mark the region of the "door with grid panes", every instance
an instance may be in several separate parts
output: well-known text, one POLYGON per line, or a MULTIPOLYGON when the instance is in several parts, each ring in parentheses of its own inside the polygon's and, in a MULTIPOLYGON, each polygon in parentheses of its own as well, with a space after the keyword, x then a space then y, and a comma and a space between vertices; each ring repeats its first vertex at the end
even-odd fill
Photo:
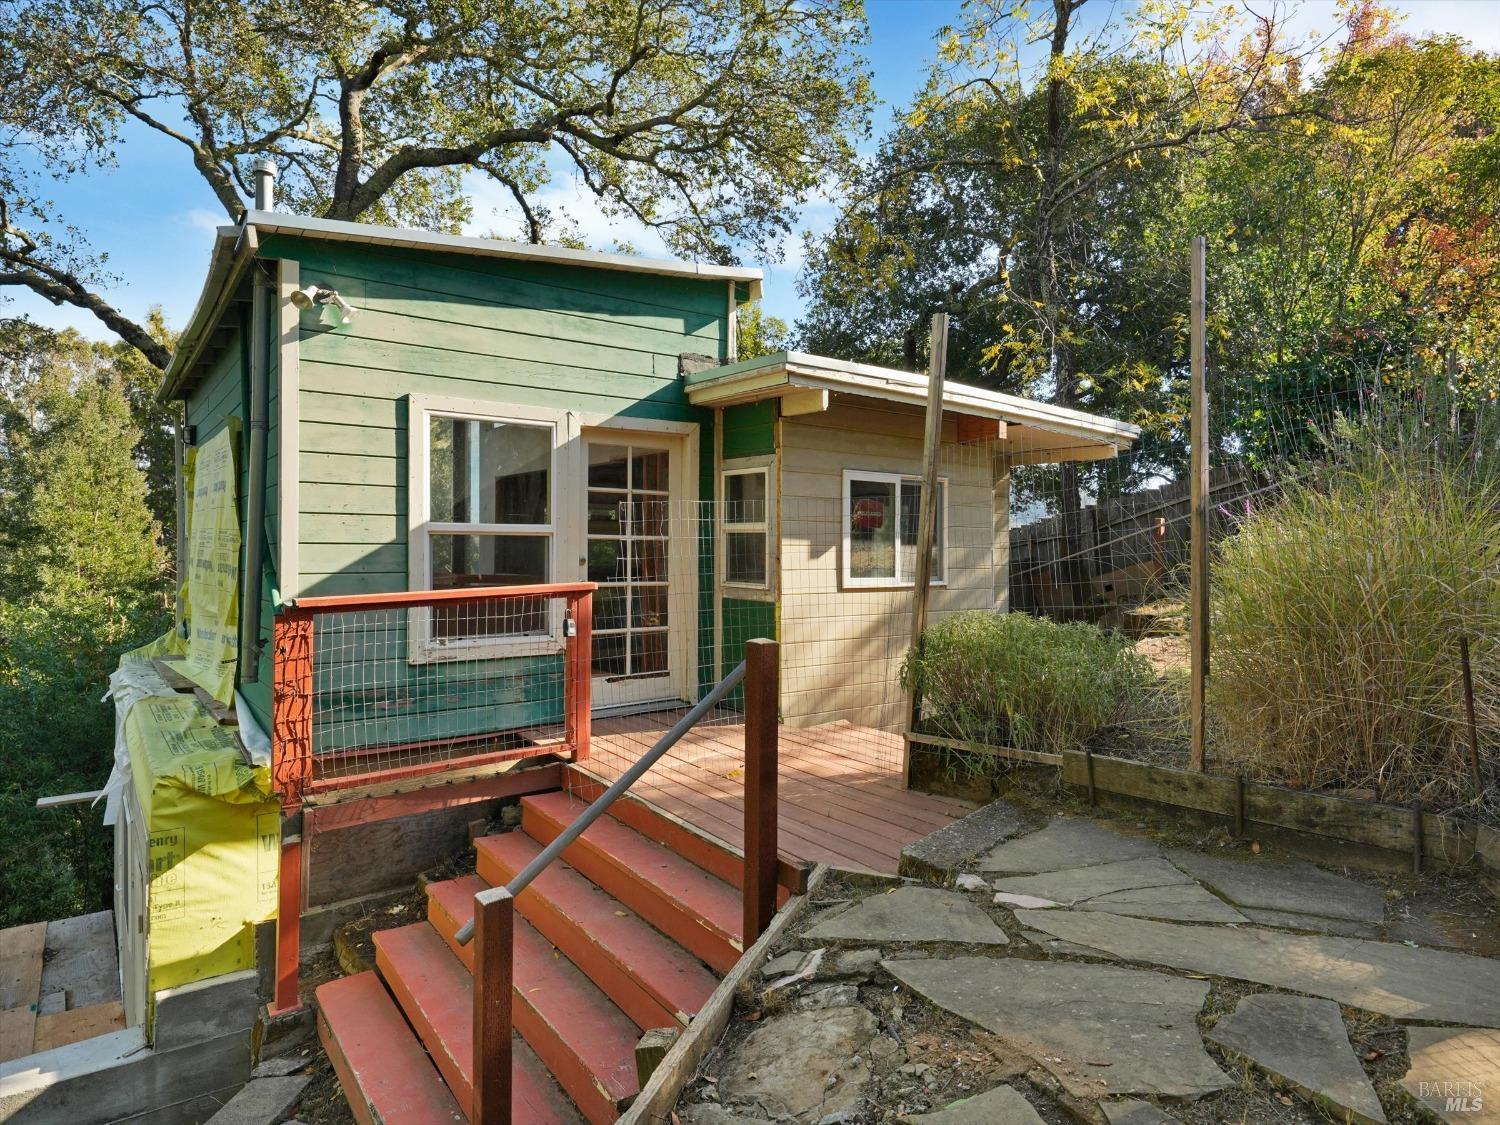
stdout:
POLYGON ((675 620, 689 610, 670 594, 675 575, 671 531, 674 452, 669 443, 623 435, 586 438, 587 472, 587 578, 600 584, 594 600, 592 669, 594 708, 601 709, 680 698, 678 638, 687 622, 675 620))

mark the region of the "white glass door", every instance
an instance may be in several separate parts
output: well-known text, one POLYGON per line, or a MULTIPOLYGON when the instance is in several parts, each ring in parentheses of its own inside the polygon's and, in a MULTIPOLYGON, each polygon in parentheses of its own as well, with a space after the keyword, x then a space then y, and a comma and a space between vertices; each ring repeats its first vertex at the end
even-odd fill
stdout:
POLYGON ((660 444, 647 444, 622 436, 618 438, 587 438, 587 578, 600 584, 594 600, 592 669, 594 708, 676 698, 673 632, 681 624, 672 620, 670 586, 673 579, 669 533, 672 449, 660 444))

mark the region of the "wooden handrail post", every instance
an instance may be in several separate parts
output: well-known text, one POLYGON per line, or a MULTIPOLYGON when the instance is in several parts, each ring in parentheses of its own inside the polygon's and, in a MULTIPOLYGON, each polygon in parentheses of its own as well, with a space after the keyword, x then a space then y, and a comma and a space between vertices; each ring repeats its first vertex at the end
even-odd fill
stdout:
POLYGON ((502 888, 498 896, 490 900, 475 899, 473 1043, 474 1047, 472 1125, 510 1125, 512 1097, 512 1031, 514 898, 502 888))
POLYGON ((276 616, 273 624, 272 783, 282 800, 281 849, 279 868, 275 979, 273 1012, 285 1012, 300 1008, 299 985, 300 953, 300 914, 302 903, 302 857, 301 808, 303 795, 311 776, 314 642, 314 624, 312 615, 289 608, 276 616))
POLYGON ((745 650, 746 674, 744 695, 746 759, 744 773, 745 795, 743 911, 743 945, 748 949, 770 924, 776 908, 776 877, 778 856, 777 825, 779 662, 778 644, 774 640, 758 639, 747 642, 745 650))
POLYGON ((585 591, 570 598, 570 611, 573 622, 573 636, 569 638, 568 659, 569 665, 567 679, 571 696, 569 703, 568 741, 574 747, 574 761, 583 761, 589 758, 591 733, 592 631, 592 591, 585 591))

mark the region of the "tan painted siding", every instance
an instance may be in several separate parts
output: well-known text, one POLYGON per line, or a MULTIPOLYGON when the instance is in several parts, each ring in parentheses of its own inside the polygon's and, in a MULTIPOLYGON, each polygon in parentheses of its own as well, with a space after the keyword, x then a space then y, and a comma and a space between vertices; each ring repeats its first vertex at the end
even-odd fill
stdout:
MULTIPOLYGON (((782 419, 780 460, 782 701, 783 721, 794 726, 845 720, 865 726, 896 729, 904 724, 907 703, 898 683, 899 666, 909 644, 913 588, 842 588, 843 471, 856 470, 919 475, 922 461, 922 416, 919 410, 877 409, 836 401, 826 413, 782 419)), ((930 622, 960 610, 994 608, 1003 590, 1008 535, 999 531, 989 443, 957 445, 955 425, 946 424, 939 474, 947 480, 947 584, 933 589, 929 604, 930 622)))

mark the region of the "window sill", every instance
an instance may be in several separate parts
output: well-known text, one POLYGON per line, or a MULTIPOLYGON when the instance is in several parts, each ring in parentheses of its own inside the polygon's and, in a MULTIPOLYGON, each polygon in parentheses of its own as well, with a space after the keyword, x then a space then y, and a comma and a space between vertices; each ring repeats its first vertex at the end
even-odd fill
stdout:
POLYGON ((408 660, 409 664, 447 663, 469 660, 486 660, 558 655, 565 651, 564 641, 552 636, 519 637, 513 640, 489 640, 467 641, 444 644, 418 640, 413 645, 408 660))

